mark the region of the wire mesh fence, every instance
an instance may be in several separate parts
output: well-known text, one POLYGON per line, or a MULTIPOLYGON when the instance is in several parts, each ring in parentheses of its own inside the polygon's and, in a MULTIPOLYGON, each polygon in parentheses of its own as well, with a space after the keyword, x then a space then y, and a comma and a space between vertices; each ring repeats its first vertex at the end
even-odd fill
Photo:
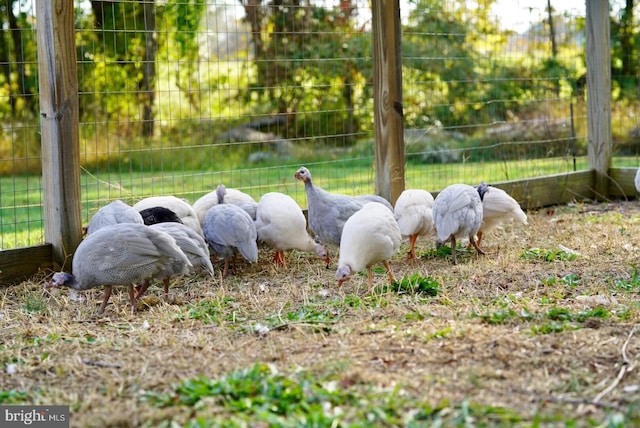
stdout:
MULTIPOLYGON (((371 10, 367 1, 168 0, 164 2, 123 0, 118 2, 76 1, 75 21, 80 117, 82 213, 85 223, 99 207, 117 198, 131 203, 148 196, 175 195, 192 203, 221 183, 247 192, 257 199, 268 191, 284 191, 306 207, 304 188, 292 175, 301 164, 310 168, 316 184, 330 191, 350 194, 375 193, 371 10)), ((453 182, 492 182, 535 177, 587 168, 586 141, 584 4, 571 8, 561 1, 550 14, 545 0, 522 2, 497 1, 475 2, 421 0, 401 3, 406 169, 406 186, 436 191, 453 182)), ((4 249, 43 243, 42 197, 34 1, 5 1, 0 16, 7 28, 0 41, 0 97, 6 101, 0 104, 0 247, 4 249)), ((616 105, 616 129, 624 147, 619 162, 636 165, 634 136, 637 120, 637 103, 625 101, 616 105)), ((637 78, 621 71, 613 87, 623 101, 631 98, 637 78)))

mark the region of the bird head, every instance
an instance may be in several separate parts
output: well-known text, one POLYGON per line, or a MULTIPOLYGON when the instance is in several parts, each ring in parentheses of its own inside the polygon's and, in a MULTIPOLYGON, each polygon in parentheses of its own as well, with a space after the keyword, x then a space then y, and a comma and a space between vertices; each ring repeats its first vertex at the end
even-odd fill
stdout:
POLYGON ((63 272, 56 272, 52 277, 49 283, 44 285, 47 288, 55 288, 64 286, 71 287, 75 282, 75 277, 69 273, 63 272))
POLYGON ((314 249, 315 254, 320 258, 325 259, 326 259, 327 255, 327 251, 325 246, 320 242, 316 239, 314 239, 315 244, 314 249))
POLYGON ((311 180, 311 175, 309 171, 306 167, 303 166, 298 169, 294 175, 295 178, 306 183, 306 182, 311 180))
POLYGON ((341 286, 343 282, 349 280, 351 273, 351 267, 348 265, 343 265, 338 268, 336 272, 336 278, 338 281, 338 286, 341 286))
POLYGON ((485 194, 489 191, 489 186, 485 183, 483 182, 476 187, 478 188, 476 188, 481 200, 483 200, 485 194))
POLYGON ((216 195, 218 199, 218 204, 223 204, 224 202, 224 198, 226 194, 226 188, 223 184, 219 184, 216 189, 216 195))

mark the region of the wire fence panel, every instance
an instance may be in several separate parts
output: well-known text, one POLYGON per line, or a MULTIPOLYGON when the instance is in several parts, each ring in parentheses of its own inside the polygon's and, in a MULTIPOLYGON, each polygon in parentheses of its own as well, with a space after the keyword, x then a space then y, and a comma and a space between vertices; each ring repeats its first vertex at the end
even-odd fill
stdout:
MULTIPOLYGON (((193 203, 221 183, 250 193, 256 200, 267 191, 284 191, 306 208, 305 187, 292 176, 301 164, 310 168, 315 184, 335 193, 359 194, 375 192, 371 12, 367 1, 168 0, 163 2, 117 1, 76 1, 75 22, 80 115, 82 213, 85 224, 98 208, 117 198, 132 204, 147 196, 174 195, 193 203)), ((403 96, 406 155, 406 186, 436 191, 453 182, 495 182, 587 169, 584 44, 584 9, 567 9, 558 1, 550 21, 545 0, 527 2, 527 8, 506 0, 479 2, 421 0, 401 3, 403 96)), ((34 12, 33 1, 7 1, 0 50, 0 119, 3 128, 0 137, 0 247, 5 249, 42 243, 42 192, 34 12)), ((616 107, 626 120, 617 120, 619 135, 633 135, 637 107, 616 107)), ((620 79, 619 94, 632 93, 630 79, 620 79)), ((620 161, 638 163, 627 156, 620 161)))

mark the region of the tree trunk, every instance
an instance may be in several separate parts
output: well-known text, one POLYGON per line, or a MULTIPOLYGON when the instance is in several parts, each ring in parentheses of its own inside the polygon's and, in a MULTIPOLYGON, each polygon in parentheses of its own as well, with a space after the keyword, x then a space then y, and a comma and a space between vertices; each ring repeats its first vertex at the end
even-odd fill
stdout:
POLYGON ((3 31, 0 35, 0 66, 1 72, 5 79, 6 85, 8 89, 9 102, 12 116, 15 116, 15 110, 16 100, 14 95, 12 86, 11 81, 11 63, 13 62, 10 57, 9 50, 6 39, 3 31))
POLYGON ((622 77, 627 78, 635 77, 636 71, 636 67, 633 59, 634 45, 633 47, 634 27, 634 18, 633 14, 634 0, 626 0, 625 7, 620 22, 620 43, 621 51, 622 69, 621 71, 622 77))
POLYGON ((142 100, 142 135, 146 138, 154 135, 154 114, 155 88, 156 67, 157 45, 156 32, 155 5, 153 0, 140 0, 143 4, 143 14, 145 34, 145 56, 143 64, 143 77, 140 85, 142 100))
POLYGON ((555 33, 555 28, 553 18, 553 9, 551 5, 551 0, 547 0, 548 24, 549 22, 549 34, 553 59, 556 59, 558 55, 558 50, 555 33))
POLYGON ((22 37, 21 38, 22 32, 18 27, 18 23, 13 11, 15 1, 12 1, 7 11, 9 22, 9 26, 13 41, 15 54, 15 64, 17 76, 16 83, 18 87, 16 96, 22 96, 24 100, 26 108, 32 111, 35 106, 33 99, 34 99, 33 94, 26 89, 24 85, 25 79, 25 61, 22 37))

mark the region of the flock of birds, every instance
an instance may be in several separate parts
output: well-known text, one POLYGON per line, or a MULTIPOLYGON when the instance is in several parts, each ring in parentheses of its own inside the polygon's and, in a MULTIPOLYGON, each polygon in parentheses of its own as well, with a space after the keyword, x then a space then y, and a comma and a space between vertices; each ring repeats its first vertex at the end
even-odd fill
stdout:
POLYGON ((403 241, 409 240, 408 258, 414 260, 416 240, 436 236, 436 245, 451 243, 453 263, 457 262, 456 243, 467 238, 478 253, 485 254, 480 246, 483 236, 507 220, 527 224, 527 218, 517 202, 503 190, 482 183, 476 187, 464 184, 454 184, 443 189, 435 199, 427 190, 407 189, 398 197, 395 207, 378 195, 350 196, 328 192, 313 184, 310 170, 301 166, 293 176, 304 183, 308 206, 308 220, 294 199, 284 193, 274 192, 264 194, 258 201, 244 192, 221 185, 192 204, 173 196, 160 196, 145 198, 131 207, 118 199, 101 208, 94 214, 85 230, 86 235, 74 253, 71 273, 56 272, 47 287, 65 286, 77 290, 86 290, 105 285, 105 291, 98 313, 103 314, 114 286, 127 286, 132 310, 154 280, 163 280, 165 297, 173 277, 201 272, 214 277, 213 260, 220 258, 225 262, 221 277, 226 278, 239 255, 250 263, 258 261, 258 241, 266 244, 275 251, 273 262, 286 268, 285 252, 294 249, 315 254, 330 266, 329 250, 339 250, 336 277, 339 286, 352 275, 366 268, 368 275, 368 290, 372 290, 372 267, 377 263, 384 264, 390 283, 395 281, 389 261, 398 252, 403 241))

